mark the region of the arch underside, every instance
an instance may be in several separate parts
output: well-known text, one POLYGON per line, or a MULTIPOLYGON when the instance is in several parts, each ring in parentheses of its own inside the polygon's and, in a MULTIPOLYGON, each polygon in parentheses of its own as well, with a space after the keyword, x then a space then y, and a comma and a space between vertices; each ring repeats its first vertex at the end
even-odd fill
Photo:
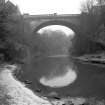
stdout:
POLYGON ((52 20, 54 21, 50 21, 44 22, 35 28, 34 31, 35 33, 42 28, 50 25, 60 25, 65 26, 73 30, 76 34, 80 34, 80 31, 78 27, 74 24, 69 22, 57 20, 52 20))

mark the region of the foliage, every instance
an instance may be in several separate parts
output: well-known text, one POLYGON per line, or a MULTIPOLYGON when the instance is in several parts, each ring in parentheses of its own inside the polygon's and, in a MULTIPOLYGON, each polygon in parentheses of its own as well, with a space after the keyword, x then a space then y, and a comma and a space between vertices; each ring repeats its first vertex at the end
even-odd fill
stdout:
POLYGON ((92 14, 93 12, 93 7, 95 2, 93 1, 95 0, 87 0, 81 3, 81 12, 86 13, 92 14))
POLYGON ((103 7, 105 4, 105 0, 87 0, 81 3, 81 12, 84 13, 93 14, 97 12, 95 11, 99 12, 102 12, 104 10, 103 7))
POLYGON ((87 24, 87 29, 89 30, 86 30, 87 36, 91 38, 92 40, 96 40, 97 42, 98 37, 100 40, 101 38, 99 38, 99 33, 100 29, 101 26, 105 26, 105 0, 87 0, 81 4, 81 10, 82 14, 81 12, 82 17, 81 21, 83 24, 83 28, 85 24, 86 26, 87 24))
POLYGON ((12 14, 17 14, 17 10, 13 10, 18 8, 16 7, 15 9, 15 5, 14 5, 10 2, 5 2, 6 1, 4 0, 4 2, 2 2, 1 1, 0 8, 0 62, 11 62, 15 60, 16 59, 16 55, 18 55, 18 53, 16 49, 15 48, 15 43, 12 42, 14 41, 12 41, 10 36, 12 35, 12 31, 14 30, 9 30, 8 27, 10 23, 12 24, 12 22, 10 20, 10 19, 13 20, 12 16, 14 15, 12 14))
POLYGON ((37 37, 35 37, 36 42, 35 46, 37 46, 35 48, 38 53, 36 54, 40 54, 45 56, 54 55, 59 55, 62 54, 60 55, 66 54, 66 52, 70 46, 71 45, 70 40, 67 36, 66 38, 66 34, 63 32, 59 30, 54 31, 50 30, 45 30, 41 33, 38 33, 37 37))
POLYGON ((98 5, 105 5, 105 0, 96 0, 98 5))
POLYGON ((85 54, 95 54, 96 53, 105 51, 105 47, 100 43, 95 41, 96 40, 91 40, 90 38, 83 35, 76 35, 76 37, 71 41, 73 42, 72 45, 73 46, 71 51, 70 49, 71 52, 72 50, 71 55, 74 56, 81 56, 85 54))

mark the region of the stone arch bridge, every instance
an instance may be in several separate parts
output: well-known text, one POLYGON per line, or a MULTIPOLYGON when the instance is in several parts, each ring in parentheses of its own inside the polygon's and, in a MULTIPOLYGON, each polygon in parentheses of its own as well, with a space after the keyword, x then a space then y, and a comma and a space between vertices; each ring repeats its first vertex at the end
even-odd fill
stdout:
POLYGON ((33 31, 35 32, 44 27, 50 25, 61 25, 66 26, 71 29, 77 34, 83 34, 88 30, 86 26, 83 24, 87 23, 83 21, 87 20, 85 19, 79 14, 63 14, 65 15, 61 14, 63 15, 52 14, 48 15, 49 14, 43 15, 26 15, 28 14, 24 15, 24 20, 28 22, 29 22, 30 25, 33 31))

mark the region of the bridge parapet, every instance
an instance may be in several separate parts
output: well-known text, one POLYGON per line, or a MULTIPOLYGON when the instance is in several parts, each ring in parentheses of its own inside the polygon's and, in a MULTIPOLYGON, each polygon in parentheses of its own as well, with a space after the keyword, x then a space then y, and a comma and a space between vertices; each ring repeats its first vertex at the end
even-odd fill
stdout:
MULTIPOLYGON (((70 29, 70 26, 74 26, 73 25, 79 29, 81 24, 80 21, 80 16, 81 18, 80 14, 59 14, 61 15, 53 14, 54 15, 48 14, 44 14, 46 15, 24 15, 24 20, 28 22, 29 22, 29 23, 32 28, 32 30, 34 30, 42 24, 46 23, 45 24, 46 26, 49 25, 61 25, 68 26, 70 29), (49 24, 46 24, 47 23, 49 24)), ((72 30, 72 27, 71 28, 72 30)))
POLYGON ((37 19, 50 18, 67 18, 76 17, 80 17, 80 14, 50 14, 36 15, 31 15, 25 14, 23 15, 24 19, 35 19, 39 18, 37 19))

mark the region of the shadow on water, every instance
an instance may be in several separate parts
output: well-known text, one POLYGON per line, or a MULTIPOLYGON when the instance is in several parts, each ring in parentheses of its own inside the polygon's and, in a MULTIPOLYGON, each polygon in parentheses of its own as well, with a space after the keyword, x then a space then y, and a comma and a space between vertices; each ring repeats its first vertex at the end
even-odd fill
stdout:
POLYGON ((41 59, 40 61, 36 62, 32 62, 32 63, 30 67, 31 68, 27 68, 27 66, 23 67, 26 71, 25 73, 22 73, 20 80, 25 82, 29 84, 28 86, 34 91, 40 93, 44 95, 47 95, 51 93, 52 92, 56 92, 58 95, 63 96, 73 96, 94 97, 105 98, 105 67, 100 66, 91 64, 92 63, 85 63, 81 62, 76 59, 65 57, 49 57, 47 58, 41 59), (76 71, 77 75, 77 77, 75 81, 67 86, 59 88, 51 88, 47 86, 42 85, 39 81, 38 79, 43 75, 45 74, 49 74, 50 71, 56 70, 56 72, 58 75, 65 72, 65 67, 68 66, 72 68, 72 69, 76 71), (27 69, 29 69, 31 69, 30 70, 26 70, 27 69))

